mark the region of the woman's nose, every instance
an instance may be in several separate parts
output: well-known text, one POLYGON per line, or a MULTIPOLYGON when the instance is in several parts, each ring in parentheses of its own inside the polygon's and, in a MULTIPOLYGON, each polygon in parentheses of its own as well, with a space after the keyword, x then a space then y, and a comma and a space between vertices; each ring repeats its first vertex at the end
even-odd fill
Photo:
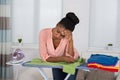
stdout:
POLYGON ((57 34, 56 37, 59 38, 60 36, 60 34, 57 34))
POLYGON ((66 34, 62 31, 61 34, 62 35, 66 34))

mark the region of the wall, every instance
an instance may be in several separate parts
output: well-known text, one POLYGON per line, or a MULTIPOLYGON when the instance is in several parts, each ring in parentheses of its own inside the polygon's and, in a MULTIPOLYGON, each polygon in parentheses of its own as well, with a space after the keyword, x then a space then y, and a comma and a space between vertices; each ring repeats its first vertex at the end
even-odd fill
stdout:
POLYGON ((117 36, 116 40, 118 41, 116 41, 118 45, 115 45, 120 48, 120 34, 119 36, 120 32, 119 29, 120 31, 120 9, 119 11, 120 7, 120 0, 116 0, 118 1, 117 3, 118 7, 117 5, 117 12, 118 10, 117 14, 118 18, 117 16, 117 36))
POLYGON ((63 0, 63 15, 64 15, 68 12, 70 11, 75 12, 78 17, 79 17, 80 21, 81 22, 77 25, 76 26, 74 33, 74 40, 75 38, 74 42, 75 46, 78 50, 80 53, 82 50, 83 53, 87 51, 88 47, 88 43, 89 39, 88 41, 89 35, 89 0, 63 0))
POLYGON ((12 3, 12 23, 11 21, 12 25, 12 31, 13 29, 12 34, 12 40, 17 42, 17 37, 18 39, 20 35, 21 36, 23 37, 23 42, 28 42, 28 43, 33 41, 34 39, 34 34, 30 34, 34 32, 34 28, 36 28, 32 26, 34 26, 34 6, 33 8, 34 4, 34 0, 19 0, 21 1, 17 0, 13 0, 12 3), (28 30, 26 32, 26 29, 30 29, 28 30), (25 36, 27 39, 24 39, 25 36))
POLYGON ((117 28, 117 21, 118 17, 117 14, 119 10, 117 10, 118 5, 119 5, 117 0, 100 0, 94 1, 96 0, 91 0, 91 3, 90 8, 91 6, 90 13, 90 42, 89 40, 90 44, 90 47, 94 47, 101 48, 106 49, 104 48, 108 45, 106 44, 112 43, 115 48, 116 46, 117 41, 116 37, 120 37, 115 35, 118 35, 116 34, 117 28))
POLYGON ((13 0, 12 3, 12 19, 13 17, 11 24, 12 22, 12 29, 13 27, 12 36, 13 34, 12 40, 13 42, 17 42, 17 38, 18 40, 19 36, 21 36, 23 40, 23 43, 34 43, 34 44, 38 43, 38 39, 39 33, 40 30, 47 27, 47 28, 50 27, 55 27, 56 24, 61 17, 61 0, 51 0, 53 1, 47 0, 13 0))

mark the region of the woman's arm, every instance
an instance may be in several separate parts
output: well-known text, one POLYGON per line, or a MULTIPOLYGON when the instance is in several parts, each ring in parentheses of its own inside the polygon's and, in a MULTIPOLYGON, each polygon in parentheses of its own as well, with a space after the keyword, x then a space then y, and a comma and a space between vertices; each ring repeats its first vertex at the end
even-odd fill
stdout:
POLYGON ((68 30, 66 31, 65 32, 65 38, 68 39, 68 43, 66 49, 66 56, 68 56, 73 57, 76 61, 78 59, 79 55, 79 54, 75 48, 74 47, 73 41, 72 32, 68 30))
POLYGON ((71 57, 67 56, 62 56, 58 57, 49 57, 45 60, 48 62, 65 62, 70 63, 75 62, 75 59, 71 57))
POLYGON ((74 51, 73 46, 73 42, 72 37, 68 42, 68 49, 67 53, 72 56, 74 56, 74 51))
POLYGON ((39 50, 40 56, 44 62, 45 60, 46 62, 46 58, 50 56, 47 54, 47 50, 46 43, 47 38, 45 33, 44 30, 40 32, 39 37, 39 50))
POLYGON ((72 32, 68 30, 66 30, 65 33, 65 38, 69 40, 68 41, 67 50, 66 50, 69 55, 73 57, 74 57, 74 52, 73 43, 72 32))

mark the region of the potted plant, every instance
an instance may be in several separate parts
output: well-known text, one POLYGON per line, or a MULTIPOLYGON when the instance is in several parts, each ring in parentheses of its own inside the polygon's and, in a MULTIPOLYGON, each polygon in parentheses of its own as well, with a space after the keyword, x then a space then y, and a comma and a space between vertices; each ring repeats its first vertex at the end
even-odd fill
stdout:
POLYGON ((108 46, 113 46, 113 44, 109 43, 108 46))
POLYGON ((108 50, 112 50, 113 46, 113 45, 114 44, 111 43, 107 44, 107 48, 108 50))
POLYGON ((23 41, 22 37, 23 39, 22 35, 19 34, 17 40, 19 45, 21 46, 23 41))

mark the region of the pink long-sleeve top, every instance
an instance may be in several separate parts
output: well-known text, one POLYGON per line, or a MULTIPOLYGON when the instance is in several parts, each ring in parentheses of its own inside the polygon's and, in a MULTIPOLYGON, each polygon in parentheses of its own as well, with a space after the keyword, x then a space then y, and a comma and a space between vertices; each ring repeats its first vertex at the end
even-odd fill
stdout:
MULTIPOLYGON (((56 57, 61 56, 65 54, 67 56, 71 56, 67 53, 68 47, 67 49, 68 41, 68 40, 64 38, 63 38, 57 48, 55 49, 53 44, 52 37, 52 28, 45 28, 47 29, 42 29, 44 30, 40 31, 39 38, 40 42, 39 40, 39 47, 40 55, 43 61, 47 61, 45 60, 49 57, 56 57)), ((79 55, 78 54, 77 50, 74 48, 74 59, 77 59, 79 55)))

